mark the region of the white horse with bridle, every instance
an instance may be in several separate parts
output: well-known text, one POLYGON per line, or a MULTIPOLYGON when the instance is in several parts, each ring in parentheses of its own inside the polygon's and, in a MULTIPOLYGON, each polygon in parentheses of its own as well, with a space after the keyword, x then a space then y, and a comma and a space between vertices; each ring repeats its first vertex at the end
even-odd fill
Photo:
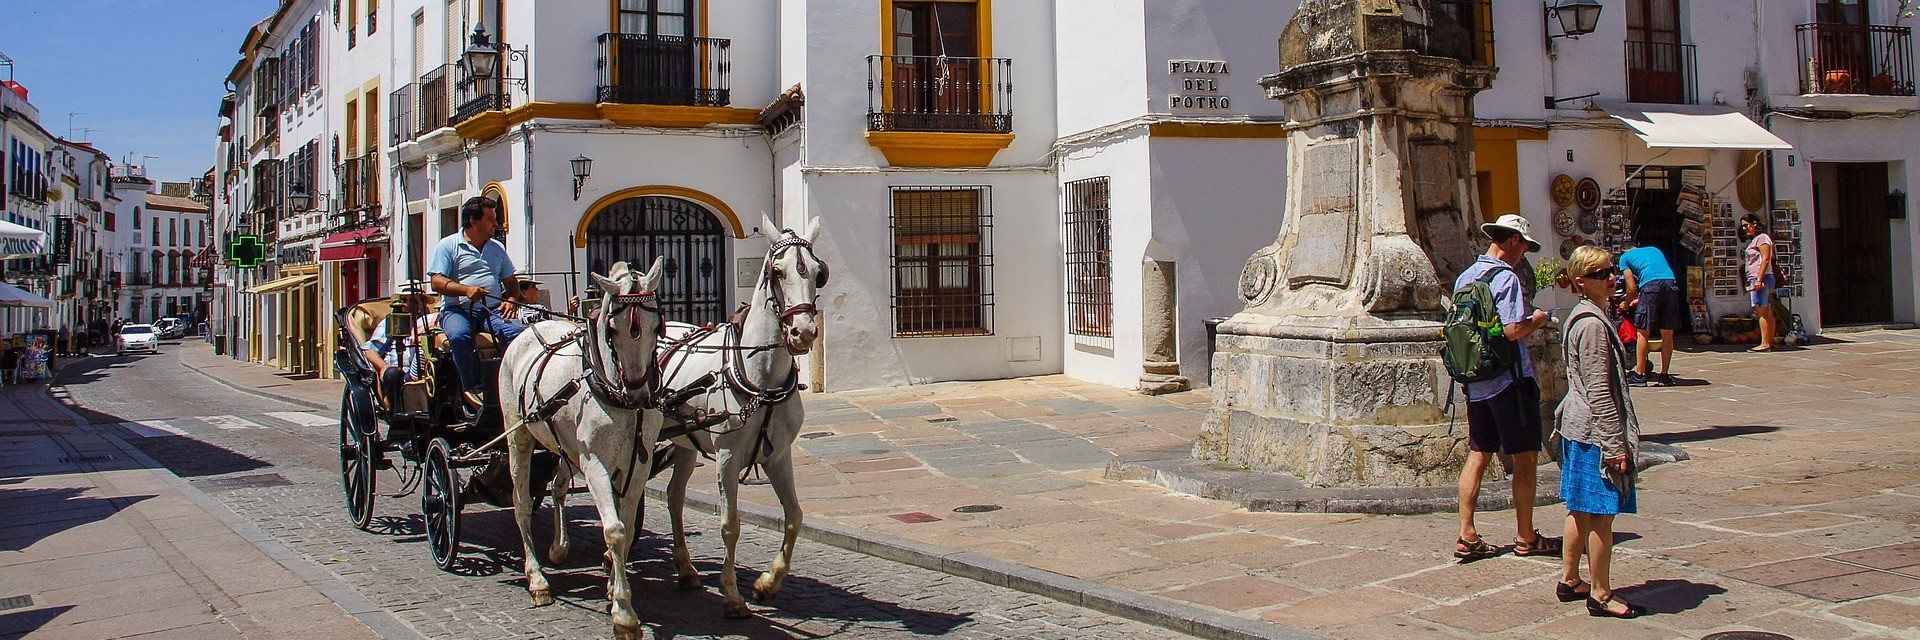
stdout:
POLYGON ((565 531, 564 497, 571 485, 572 469, 578 469, 585 479, 598 512, 606 548, 607 591, 616 639, 642 638, 640 622, 631 604, 626 568, 630 546, 638 531, 637 516, 651 468, 651 451, 661 429, 661 415, 655 408, 660 378, 653 355, 663 324, 654 296, 663 268, 659 258, 645 275, 630 270, 625 261, 614 264, 606 277, 590 273, 604 297, 583 324, 552 319, 533 325, 509 346, 501 361, 499 390, 504 424, 508 425, 510 468, 514 486, 514 511, 523 547, 527 586, 536 607, 554 602, 531 537, 532 515, 538 503, 528 484, 536 446, 559 454, 564 462, 551 485, 556 530, 548 558, 556 565, 564 562, 568 553, 565 531))
POLYGON ((762 468, 784 510, 784 539, 777 557, 753 585, 758 601, 771 602, 786 578, 803 518, 793 479, 791 448, 804 420, 795 357, 810 351, 820 328, 815 291, 827 282, 827 265, 813 253, 812 242, 820 230, 816 217, 802 234, 778 227, 763 216, 762 223, 773 238, 742 321, 703 328, 670 322, 667 336, 657 349, 665 387, 662 406, 668 425, 662 439, 671 437, 673 474, 667 490, 674 538, 673 557, 681 588, 700 588, 701 580, 687 549, 683 520, 686 489, 700 455, 711 455, 717 463, 725 554, 719 577, 723 594, 723 614, 731 619, 752 615, 737 589, 734 567, 740 524, 736 498, 744 475, 756 464, 762 468))

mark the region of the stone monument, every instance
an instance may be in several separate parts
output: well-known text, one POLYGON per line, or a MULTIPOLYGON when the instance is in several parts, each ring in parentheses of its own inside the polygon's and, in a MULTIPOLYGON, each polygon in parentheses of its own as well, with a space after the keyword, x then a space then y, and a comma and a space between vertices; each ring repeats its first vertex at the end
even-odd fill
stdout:
POLYGON ((1321 487, 1435 487, 1454 483, 1466 452, 1463 396, 1458 423, 1450 426, 1444 407, 1450 382, 1438 360, 1443 302, 1453 279, 1479 252, 1472 153, 1473 95, 1489 86, 1494 71, 1471 64, 1473 43, 1466 30, 1416 0, 1305 0, 1279 38, 1281 72, 1261 79, 1270 97, 1285 102, 1288 141, 1287 198, 1279 237, 1248 260, 1239 283, 1245 309, 1220 325, 1213 362, 1213 407, 1191 453, 1200 460, 1225 461, 1251 470, 1290 473, 1321 487))

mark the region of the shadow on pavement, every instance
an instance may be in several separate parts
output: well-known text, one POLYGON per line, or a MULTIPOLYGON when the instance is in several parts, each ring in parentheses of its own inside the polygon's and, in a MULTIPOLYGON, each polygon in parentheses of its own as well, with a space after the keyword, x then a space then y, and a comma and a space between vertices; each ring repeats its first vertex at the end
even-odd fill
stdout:
POLYGON ((1615 589, 1629 602, 1645 607, 1650 614, 1678 614, 1701 606, 1710 597, 1726 593, 1725 588, 1715 584, 1694 582, 1682 579, 1663 579, 1615 589))
POLYGON ((1667 444, 1676 444, 1768 433, 1780 430, 1779 427, 1752 425, 1716 425, 1693 430, 1643 435, 1642 440, 1667 444))
POLYGON ((9 517, 0 520, 0 551, 21 551, 44 539, 81 526, 104 520, 125 508, 154 496, 150 495, 121 496, 110 498, 80 496, 89 489, 77 487, 53 488, 0 488, 0 504, 9 517))
MULTIPOLYGON (((212 476, 271 467, 269 463, 192 437, 169 435, 146 437, 125 433, 120 433, 125 441, 182 478, 212 476)), ((131 357, 93 357, 84 362, 70 365, 61 371, 58 381, 60 385, 71 387, 99 379, 105 375, 105 370, 131 361, 131 357)), ((75 402, 69 397, 54 398, 57 402, 81 416, 96 429, 108 429, 132 419, 88 408, 75 402)))
POLYGON ((72 605, 61 605, 59 606, 11 612, 0 614, 0 637, 11 638, 22 637, 30 634, 76 606, 72 605))

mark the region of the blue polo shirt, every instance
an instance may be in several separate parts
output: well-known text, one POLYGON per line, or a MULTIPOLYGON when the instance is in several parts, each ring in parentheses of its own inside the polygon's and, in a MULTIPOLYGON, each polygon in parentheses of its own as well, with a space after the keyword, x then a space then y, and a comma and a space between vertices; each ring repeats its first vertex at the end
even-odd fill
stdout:
MULTIPOLYGON (((476 248, 466 240, 463 234, 457 232, 441 239, 432 250, 427 267, 428 276, 439 274, 464 285, 481 287, 491 295, 504 296, 502 282, 514 276, 516 270, 503 244, 496 239, 490 239, 481 247, 476 248)), ((442 295, 442 308, 469 305, 469 299, 463 296, 442 295)))
POLYGON ((1617 261, 1618 266, 1621 270, 1632 273, 1638 286, 1644 286, 1649 283, 1663 280, 1670 281, 1678 281, 1667 259, 1659 249, 1649 246, 1631 249, 1623 253, 1617 261))

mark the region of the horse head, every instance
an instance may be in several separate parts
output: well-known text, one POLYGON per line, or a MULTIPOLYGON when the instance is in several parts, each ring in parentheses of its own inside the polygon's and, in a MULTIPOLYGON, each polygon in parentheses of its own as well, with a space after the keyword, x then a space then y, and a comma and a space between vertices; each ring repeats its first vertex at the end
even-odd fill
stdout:
POLYGON ((645 274, 631 270, 625 261, 614 263, 606 276, 589 273, 602 293, 602 302, 589 319, 615 361, 611 366, 618 370, 620 384, 630 389, 648 383, 654 348, 664 328, 664 321, 655 300, 655 291, 660 280, 663 267, 663 258, 657 258, 645 274))
POLYGON ((819 312, 816 306, 817 289, 828 284, 828 266, 816 256, 811 246, 820 231, 819 218, 812 218, 803 233, 778 227, 763 215, 763 229, 775 230, 765 261, 765 270, 762 276, 772 297, 773 310, 779 315, 781 339, 791 354, 800 355, 810 352, 819 330, 819 312))

